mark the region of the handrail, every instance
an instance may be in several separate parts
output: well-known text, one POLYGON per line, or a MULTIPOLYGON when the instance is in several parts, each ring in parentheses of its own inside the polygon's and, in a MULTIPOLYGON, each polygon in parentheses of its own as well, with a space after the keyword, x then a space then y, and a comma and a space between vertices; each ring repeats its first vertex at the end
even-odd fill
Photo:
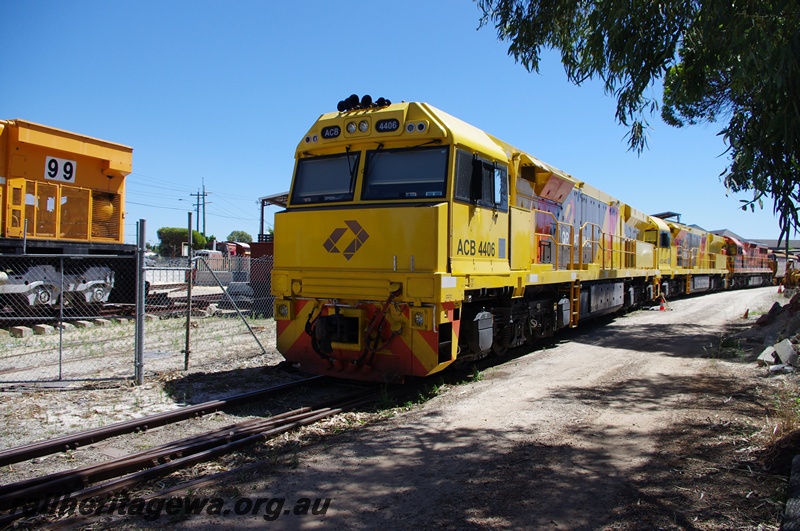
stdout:
MULTIPOLYGON (((545 215, 551 217, 550 233, 540 232, 534 232, 534 243, 540 251, 546 245, 554 245, 556 249, 555 257, 551 261, 556 269, 576 269, 583 270, 587 265, 592 264, 599 266, 601 270, 608 270, 616 268, 629 269, 636 267, 637 247, 640 240, 603 232, 599 224, 591 222, 584 222, 578 230, 578 241, 574 240, 574 227, 571 223, 560 222, 552 212, 535 209, 531 211, 536 215, 545 215), (562 252, 567 248, 566 260, 562 260, 562 252), (583 255, 586 248, 590 249, 588 256, 583 255), (558 239, 553 233, 558 232, 558 239)), ((647 244, 653 246, 653 263, 651 267, 655 268, 658 261, 657 251, 658 247, 652 244, 647 244)), ((693 255, 692 259, 696 264, 697 256, 693 255)), ((536 222, 537 229, 542 225, 536 222)))
POLYGON ((552 226, 559 235, 558 241, 552 234, 537 232, 534 233, 535 243, 539 250, 542 246, 541 239, 549 240, 555 245, 556 249, 554 264, 556 270, 563 269, 574 269, 573 243, 574 237, 574 229, 573 225, 565 222, 560 222, 552 212, 535 209, 531 211, 537 214, 549 215, 552 218, 554 223, 552 226), (562 264, 561 257, 561 252, 567 247, 567 257, 566 264, 562 264), (569 241, 559 241, 564 239, 565 234, 561 229, 563 227, 569 227, 565 238, 569 241))
POLYGON ((594 263, 596 256, 596 249, 601 247, 600 239, 603 234, 598 224, 590 222, 586 222, 580 227, 579 234, 579 239, 581 243, 579 254, 579 269, 583 269, 584 264, 583 255, 583 250, 589 243, 592 246, 590 254, 590 259, 588 263, 594 263), (584 240, 584 230, 590 225, 592 234, 590 238, 584 240), (595 229, 599 233, 599 237, 595 239, 595 229))
POLYGON ((768 259, 761 256, 733 255, 729 255, 728 258, 732 268, 737 269, 746 269, 751 268, 755 269, 760 268, 769 268, 768 259))
POLYGON ((636 240, 611 234, 603 233, 603 243, 601 247, 603 259, 601 265, 602 270, 609 269, 622 268, 631 268, 635 267, 635 263, 636 249, 635 251, 636 240), (608 247, 605 246, 608 241, 608 247), (617 244, 615 248, 615 241, 617 244))
POLYGON ((675 262, 677 267, 688 269, 693 269, 698 267, 698 261, 699 249, 695 247, 688 248, 678 244, 675 248, 676 260, 675 262))

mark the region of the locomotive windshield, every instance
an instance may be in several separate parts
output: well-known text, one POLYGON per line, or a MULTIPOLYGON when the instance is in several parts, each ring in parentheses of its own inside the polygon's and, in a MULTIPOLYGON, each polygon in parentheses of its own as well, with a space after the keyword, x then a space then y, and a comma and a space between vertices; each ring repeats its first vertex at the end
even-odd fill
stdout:
POLYGON ((361 199, 368 200, 401 199, 420 199, 441 198, 445 195, 448 155, 448 147, 434 147, 432 148, 423 148, 388 150, 379 149, 367 152, 364 173, 364 185, 361 199))
POLYGON ((353 199, 356 172, 359 164, 359 153, 347 153, 338 155, 321 157, 300 159, 297 164, 291 200, 292 204, 349 201, 353 199))

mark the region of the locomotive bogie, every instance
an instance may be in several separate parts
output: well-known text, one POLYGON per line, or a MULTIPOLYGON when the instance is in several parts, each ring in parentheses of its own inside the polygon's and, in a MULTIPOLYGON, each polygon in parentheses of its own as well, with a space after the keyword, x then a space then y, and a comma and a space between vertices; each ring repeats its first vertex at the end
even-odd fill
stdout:
MULTIPOLYGON (((6 307, 16 314, 24 315, 34 308, 45 309, 53 309, 62 304, 69 309, 98 308, 108 302, 115 284, 115 273, 112 267, 101 265, 88 266, 84 265, 62 269, 60 261, 48 256, 38 256, 23 260, 16 258, 3 260, 6 270, 0 277, 0 309, 6 307), (50 264, 41 263, 47 261, 53 262, 50 264)), ((43 315, 40 311, 36 315, 43 315)))

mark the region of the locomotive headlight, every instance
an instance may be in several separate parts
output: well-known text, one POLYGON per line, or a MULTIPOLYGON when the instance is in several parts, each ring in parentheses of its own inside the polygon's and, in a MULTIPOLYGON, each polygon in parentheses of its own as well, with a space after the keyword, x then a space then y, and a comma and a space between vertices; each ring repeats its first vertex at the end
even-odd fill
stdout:
POLYGON ((434 308, 425 306, 417 306, 411 308, 409 315, 409 324, 412 329, 419 330, 430 330, 435 327, 434 308))
POLYGON ((365 120, 363 120, 359 122, 358 127, 359 131, 363 133, 367 132, 369 128, 369 123, 365 120))
POLYGON ((348 122, 346 126, 346 128, 347 132, 351 134, 355 133, 357 128, 355 122, 348 122))
POLYGON ((295 317, 294 310, 292 306, 292 301, 283 299, 285 300, 276 300, 274 308, 275 312, 274 313, 276 320, 290 320, 295 317))

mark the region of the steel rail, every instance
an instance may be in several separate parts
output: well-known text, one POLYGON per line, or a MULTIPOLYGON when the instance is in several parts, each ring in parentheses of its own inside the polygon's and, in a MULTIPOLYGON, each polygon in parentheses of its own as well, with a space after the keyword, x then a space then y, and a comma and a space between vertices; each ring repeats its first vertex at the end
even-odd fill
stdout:
MULTIPOLYGON (((13 510, 10 514, 0 515, 0 528, 27 515, 24 509, 13 512, 18 509, 17 503, 21 500, 42 500, 51 507, 69 499, 80 500, 102 496, 144 481, 164 476, 174 471, 230 453, 244 447, 300 427, 312 424, 322 419, 374 401, 374 393, 368 392, 340 400, 334 405, 312 409, 308 408, 284 414, 282 419, 266 419, 262 422, 244 421, 249 425, 236 437, 218 436, 212 445, 207 433, 195 438, 201 441, 195 448, 190 445, 182 446, 181 442, 192 438, 163 445, 172 449, 170 458, 159 464, 157 459, 151 458, 141 463, 149 462, 152 466, 129 474, 129 456, 91 467, 98 473, 94 475, 84 473, 83 469, 54 474, 57 478, 53 481, 48 481, 46 476, 37 484, 19 489, 13 489, 0 497, 0 510, 13 510), (107 479, 117 477, 108 482, 79 490, 73 490, 101 480, 107 474, 111 474, 107 479), (58 493, 57 498, 52 495, 58 493)), ((18 487, 28 481, 13 485, 18 487)))
POLYGON ((63 471, 0 486, 0 511, 7 508, 4 504, 6 494, 12 492, 17 496, 25 496, 39 485, 46 484, 50 492, 59 492, 76 487, 81 488, 84 484, 115 477, 120 469, 125 473, 149 467, 154 463, 197 451, 216 445, 221 440, 233 440, 241 438, 258 426, 279 424, 287 418, 295 419, 301 418, 310 411, 309 407, 296 410, 265 419, 253 419, 195 436, 189 437, 135 453, 105 461, 100 463, 63 471))
POLYGON ((210 401, 192 406, 113 424, 106 426, 0 451, 0 467, 61 451, 65 451, 123 434, 157 427, 208 414, 280 392, 325 378, 324 376, 315 376, 309 378, 241 394, 218 400, 210 401))

